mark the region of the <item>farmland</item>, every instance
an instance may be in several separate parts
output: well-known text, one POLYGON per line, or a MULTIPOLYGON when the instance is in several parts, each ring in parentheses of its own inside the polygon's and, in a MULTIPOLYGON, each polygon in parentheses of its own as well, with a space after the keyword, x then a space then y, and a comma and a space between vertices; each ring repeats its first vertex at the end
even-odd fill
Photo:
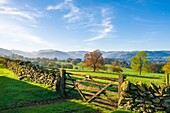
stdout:
POLYGON ((128 80, 132 82, 132 83, 136 83, 137 81, 141 81, 147 84, 149 84, 151 82, 155 83, 156 85, 160 85, 164 84, 165 78, 165 74, 153 73, 142 73, 142 75, 138 75, 138 73, 128 68, 123 68, 122 67, 123 71, 122 73, 116 73, 103 71, 99 72, 94 72, 85 70, 85 71, 69 70, 66 71, 78 74, 84 74, 95 75, 104 77, 117 78, 119 74, 123 74, 126 75, 126 80, 128 80))
MULTIPOLYGON (((84 102, 80 100, 74 99, 66 99, 68 100, 61 99, 62 95, 58 92, 56 92, 50 88, 49 87, 48 85, 40 84, 32 82, 26 81, 28 80, 19 81, 16 75, 12 72, 1 65, 0 66, 0 78, 1 76, 0 82, 0 86, 1 90, 0 97, 2 100, 0 104, 0 106, 1 110, 6 109, 5 112, 21 112, 25 111, 29 113, 30 112, 45 112, 50 110, 51 112, 55 111, 62 112, 91 112, 120 112, 123 110, 119 110, 113 111, 90 104, 84 102), (46 103, 48 104, 43 105, 42 100, 47 100, 52 102, 46 103), (16 106, 17 109, 9 109, 14 107, 11 106, 16 106), (38 102, 35 104, 29 104, 33 102, 38 102), (54 100, 56 101, 51 101, 54 100)), ((165 76, 164 74, 143 73, 141 76, 137 75, 138 74, 130 69, 123 68, 124 71, 123 74, 127 75, 127 80, 129 80, 134 83, 140 80, 141 81, 147 83, 148 85, 150 81, 158 85, 164 84, 163 83, 165 76)), ((66 70, 69 72, 80 74, 85 74, 101 76, 105 77, 116 78, 118 77, 118 73, 102 72, 98 72, 84 71, 66 70)), ((99 81, 102 82, 106 82, 104 81, 99 81)), ((125 112, 129 112, 131 111, 127 111, 125 112)))
POLYGON ((53 90, 49 88, 49 86, 32 82, 26 81, 28 80, 19 81, 16 75, 12 72, 1 65, 0 66, 0 86, 1 90, 0 95, 1 100, 0 105, 0 112, 25 112, 29 113, 36 112, 46 112, 50 110, 50 112, 76 112, 94 112, 92 113, 99 112, 124 112, 123 110, 119 110, 113 111, 109 110, 83 102, 84 101, 74 99, 70 99, 64 100, 66 99, 61 99, 62 95, 58 92, 56 92, 53 90), (52 101, 45 105, 44 105, 42 100, 45 100, 52 101))

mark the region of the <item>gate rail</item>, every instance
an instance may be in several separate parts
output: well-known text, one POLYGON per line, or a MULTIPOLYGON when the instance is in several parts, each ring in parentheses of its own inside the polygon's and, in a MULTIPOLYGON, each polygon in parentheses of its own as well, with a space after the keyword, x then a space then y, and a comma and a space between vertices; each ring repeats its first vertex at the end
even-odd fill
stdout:
POLYGON ((79 94, 82 97, 83 101, 90 103, 95 104, 99 106, 105 107, 111 109, 113 109, 118 106, 117 105, 118 100, 120 97, 121 88, 120 88, 125 78, 125 76, 120 74, 118 78, 112 78, 97 76, 88 75, 84 74, 81 74, 67 73, 66 70, 61 70, 60 73, 60 75, 58 83, 58 88, 64 97, 65 97, 74 90, 74 91, 76 90, 79 94), (94 85, 93 86, 92 88, 96 88, 97 90, 96 92, 92 91, 85 91, 84 92, 85 88, 83 88, 88 86, 84 86, 83 83, 90 85, 94 85), (113 97, 109 95, 109 92, 113 94, 114 94, 118 95, 118 99, 116 98, 113 99, 113 97), (98 82, 101 80, 106 80, 107 82, 108 83, 104 83, 98 82), (118 86, 113 84, 113 83, 118 82, 118 86), (116 89, 115 88, 119 90, 117 91, 112 91, 116 89), (108 89, 110 88, 111 90, 108 89), (110 107, 107 106, 109 105, 110 107))

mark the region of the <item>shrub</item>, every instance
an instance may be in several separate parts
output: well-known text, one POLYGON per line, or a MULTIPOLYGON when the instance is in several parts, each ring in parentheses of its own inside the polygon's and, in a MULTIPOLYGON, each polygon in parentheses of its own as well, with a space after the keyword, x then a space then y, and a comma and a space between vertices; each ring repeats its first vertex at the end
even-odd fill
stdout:
POLYGON ((123 72, 123 70, 118 66, 111 66, 110 69, 110 71, 115 72, 123 72))

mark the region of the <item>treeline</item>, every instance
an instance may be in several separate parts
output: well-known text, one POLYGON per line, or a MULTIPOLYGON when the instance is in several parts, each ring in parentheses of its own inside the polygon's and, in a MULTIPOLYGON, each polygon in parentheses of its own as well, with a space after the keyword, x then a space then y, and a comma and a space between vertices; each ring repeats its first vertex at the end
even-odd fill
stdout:
POLYGON ((167 63, 150 63, 148 66, 148 72, 155 73, 164 73, 163 69, 162 71, 163 66, 167 63))
POLYGON ((33 64, 36 64, 44 67, 51 68, 62 68, 73 69, 73 65, 76 65, 81 62, 81 59, 76 58, 78 59, 72 59, 70 58, 66 60, 58 60, 57 58, 53 59, 45 58, 37 58, 33 60, 31 60, 33 64))
POLYGON ((45 84, 49 85, 51 88, 56 89, 57 86, 56 85, 58 77, 59 71, 58 69, 49 69, 49 68, 47 69, 41 66, 37 65, 34 64, 29 61, 13 60, 12 60, 8 58, 0 57, 0 63, 2 64, 11 70, 17 75, 20 80, 24 78, 26 78, 30 81, 38 83, 45 84))
MULTIPOLYGON (((83 60, 79 58, 74 59, 70 58, 69 58, 65 60, 60 60, 56 58, 52 59, 46 58, 26 58, 20 55, 12 54, 14 55, 8 56, 8 58, 13 59, 24 60, 28 60, 32 62, 33 64, 38 65, 49 68, 58 68, 75 69, 83 70, 87 67, 84 66, 85 62, 85 59, 83 60)), ((100 69, 107 71, 105 70, 108 70, 112 72, 117 72, 119 69, 119 73, 121 71, 120 69, 121 67, 128 68, 132 68, 131 66, 131 62, 128 63, 127 61, 123 60, 116 60, 113 58, 103 58, 104 64, 105 66, 100 69), (106 65, 109 64, 110 66, 106 65)), ((155 63, 151 62, 150 63, 148 58, 148 61, 147 66, 144 66, 142 67, 146 67, 147 72, 156 73, 163 73, 162 68, 166 63, 166 62, 163 63, 159 62, 155 63)))
MULTIPOLYGON (((69 69, 84 70, 86 68, 85 65, 85 60, 81 60, 80 58, 76 58, 76 59, 69 58, 65 60, 59 60, 55 58, 56 59, 42 58, 37 58, 31 61, 33 62, 31 63, 35 64, 40 65, 44 67, 55 68, 62 68, 69 69)), ((120 67, 123 67, 128 68, 129 66, 127 62, 123 60, 117 60, 110 58, 106 58, 102 59, 104 60, 104 65, 106 65, 102 70, 108 71, 106 70, 113 72, 118 72, 123 70, 120 70, 120 67), (113 67, 114 66, 116 67, 113 67)))

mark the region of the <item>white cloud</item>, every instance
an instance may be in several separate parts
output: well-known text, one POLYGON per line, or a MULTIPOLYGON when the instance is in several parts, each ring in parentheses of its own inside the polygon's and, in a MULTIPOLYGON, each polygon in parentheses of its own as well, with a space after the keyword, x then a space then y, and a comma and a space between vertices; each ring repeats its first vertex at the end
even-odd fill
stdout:
POLYGON ((0 5, 2 4, 6 4, 9 3, 5 0, 0 0, 0 5))
POLYGON ((154 32, 149 32, 145 33, 145 37, 151 38, 152 39, 156 38, 159 34, 159 32, 156 32, 152 31, 154 32))
POLYGON ((17 8, 10 7, 10 6, 3 5, 1 6, 0 7, 0 15, 7 15, 19 17, 25 18, 31 21, 35 21, 35 17, 36 18, 41 16, 41 12, 31 11, 22 10, 17 8))
POLYGON ((72 3, 72 0, 65 0, 65 1, 61 3, 54 6, 49 6, 48 5, 47 10, 66 10, 70 11, 66 14, 65 13, 63 17, 65 20, 66 18, 68 22, 71 23, 76 21, 80 19, 81 17, 81 13, 79 8, 72 3))
MULTIPOLYGON (((100 39, 106 38, 109 33, 111 32, 115 32, 114 26, 113 26, 111 21, 112 19, 110 15, 110 9, 108 8, 98 8, 94 10, 95 9, 84 8, 80 8, 77 6, 73 4, 72 0, 65 0, 65 1, 61 3, 54 6, 49 6, 48 5, 47 10, 64 10, 68 11, 68 13, 63 15, 63 17, 67 22, 67 28, 69 25, 72 27, 68 27, 74 29, 74 28, 81 29, 85 29, 87 31, 91 31, 96 34, 97 35, 89 39, 85 40, 85 42, 92 41, 100 39), (100 9, 102 10, 99 10, 100 9)), ((95 6, 94 8, 96 8, 95 6)))
POLYGON ((108 15, 109 10, 107 9, 102 9, 101 11, 102 23, 97 26, 99 26, 103 29, 101 30, 100 30, 98 34, 96 34, 98 35, 87 40, 85 40, 85 42, 99 40, 100 39, 107 38, 107 35, 111 32, 116 32, 113 25, 112 24, 111 19, 108 15))
POLYGON ((25 43, 30 42, 35 44, 39 44, 47 46, 51 45, 51 43, 45 41, 41 38, 33 34, 28 28, 24 27, 21 25, 15 23, 2 21, 0 23, 0 34, 2 38, 5 37, 10 39, 19 41, 24 42, 25 40, 25 43))
POLYGON ((72 22, 81 18, 80 15, 79 8, 71 4, 70 5, 70 12, 69 13, 64 15, 64 18, 66 18, 70 21, 68 22, 72 22))
POLYGON ((74 0, 64 0, 67 2, 72 2, 74 0))
MULTIPOLYGON (((4 44, 1 44, 1 47, 10 48, 11 50, 12 45, 16 45, 14 46, 20 48, 26 48, 30 50, 32 49, 33 50, 36 46, 37 48, 42 47, 47 48, 54 47, 54 44, 46 41, 42 37, 35 35, 35 31, 32 30, 33 26, 34 28, 38 28, 38 25, 36 25, 37 18, 42 17, 42 13, 36 9, 34 8, 26 8, 26 6, 20 6, 16 8, 14 4, 12 8, 10 5, 11 4, 6 2, 7 4, 0 4, 0 17, 1 15, 0 22, 0 34, 1 42, 4 44)), ((0 2, 1 3, 2 3, 2 1, 0 2)))

